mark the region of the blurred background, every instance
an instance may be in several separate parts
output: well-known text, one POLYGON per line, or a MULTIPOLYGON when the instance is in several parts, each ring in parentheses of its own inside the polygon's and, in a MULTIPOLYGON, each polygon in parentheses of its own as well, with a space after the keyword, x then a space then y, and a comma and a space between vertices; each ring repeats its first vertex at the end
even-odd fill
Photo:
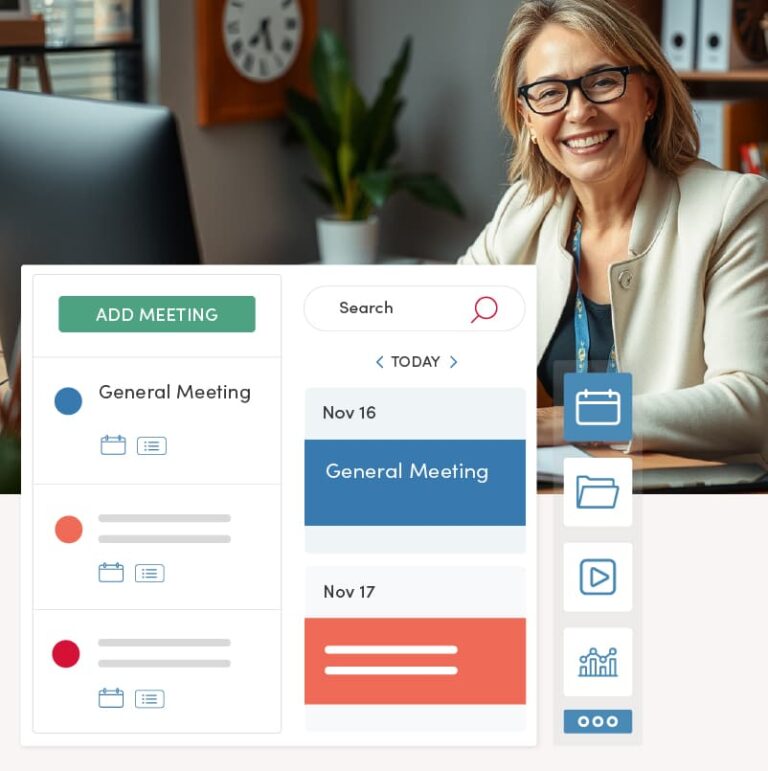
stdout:
MULTIPOLYGON (((0 87, 95 99, 167 105, 177 118, 203 263, 310 263, 318 260, 317 218, 330 211, 305 185, 305 177, 319 178, 317 168, 303 142, 286 142, 289 124, 284 114, 288 87, 311 96, 316 93, 310 61, 318 30, 332 30, 349 53, 349 73, 369 109, 408 38, 412 44, 407 70, 400 85, 397 149, 392 158, 398 168, 435 173, 453 192, 463 208, 463 218, 399 192, 380 210, 378 256, 384 261, 456 261, 490 218, 506 186, 505 167, 511 148, 497 114, 493 80, 508 23, 520 0, 107 0, 0 0, 0 87), (297 9, 303 20, 302 35, 292 34, 301 51, 279 75, 247 78, 248 52, 258 50, 260 24, 288 24, 297 9)), ((724 168, 765 174, 768 154, 768 0, 616 0, 633 8, 646 20, 693 95, 702 135, 702 156, 724 168)), ((6 341, 6 357, 0 356, 0 402, 7 412, 9 378, 4 366, 14 341, 6 341)))
MULTIPOLYGON (((154 102, 168 106, 178 117, 203 260, 214 263, 299 263, 318 259, 314 218, 324 210, 301 181, 313 168, 304 146, 284 144, 285 118, 268 118, 201 126, 198 122, 199 63, 202 50, 198 28, 205 23, 201 6, 226 6, 222 0, 31 0, 32 10, 46 14, 49 48, 46 54, 54 94, 154 102), (94 37, 94 23, 102 25, 95 35, 107 49, 87 50, 94 37)), ((399 120, 399 162, 411 169, 436 171, 452 187, 466 211, 462 220, 403 196, 395 196, 382 212, 380 254, 451 262, 460 256, 491 216, 504 188, 508 143, 497 115, 492 82, 507 26, 519 0, 311 0, 318 27, 334 29, 349 49, 353 76, 365 98, 371 101, 406 37, 413 38, 412 59, 401 90, 406 103, 399 120)), ((768 64, 735 62, 729 72, 694 72, 695 61, 686 79, 694 96, 720 100, 745 97, 768 105, 768 64)), ((618 0, 636 9, 660 36, 664 14, 686 5, 687 0, 618 0)), ((768 3, 716 0, 736 26, 745 24, 744 9, 751 7, 753 32, 768 3)), ((37 91, 40 85, 34 67, 22 67, 20 88, 37 91)), ((6 82, 10 48, 0 45, 0 85, 6 82)), ((756 116, 766 136, 752 136, 755 141, 768 138, 768 112, 756 116)))

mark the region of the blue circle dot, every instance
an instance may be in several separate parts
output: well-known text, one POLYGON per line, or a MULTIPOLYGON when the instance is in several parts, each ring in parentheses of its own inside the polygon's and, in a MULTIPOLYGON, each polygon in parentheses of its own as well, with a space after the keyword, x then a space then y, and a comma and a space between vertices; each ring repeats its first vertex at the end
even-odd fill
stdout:
POLYGON ((78 412, 82 405, 82 396, 76 389, 68 387, 59 390, 55 397, 55 405, 57 410, 64 415, 72 415, 78 412))

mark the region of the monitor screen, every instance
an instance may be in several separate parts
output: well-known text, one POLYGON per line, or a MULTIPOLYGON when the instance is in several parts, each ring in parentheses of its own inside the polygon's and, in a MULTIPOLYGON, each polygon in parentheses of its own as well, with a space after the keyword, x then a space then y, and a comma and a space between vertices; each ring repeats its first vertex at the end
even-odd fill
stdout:
POLYGON ((79 100, 0 90, 0 291, 0 338, 8 361, 17 336, 20 312, 20 265, 27 264, 184 264, 199 262, 197 241, 175 121, 171 112, 163 107, 79 100))

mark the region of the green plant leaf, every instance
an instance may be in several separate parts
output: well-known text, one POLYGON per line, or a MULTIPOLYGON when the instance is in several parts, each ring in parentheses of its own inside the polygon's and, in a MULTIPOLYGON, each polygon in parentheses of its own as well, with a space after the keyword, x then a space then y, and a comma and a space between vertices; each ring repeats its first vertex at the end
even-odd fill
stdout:
POLYGON ((462 207, 450 187, 435 174, 406 174, 390 167, 391 160, 398 148, 396 124, 405 104, 399 92, 410 62, 411 40, 406 38, 370 110, 352 79, 347 52, 339 38, 327 29, 318 34, 312 59, 312 74, 317 100, 312 100, 294 91, 288 92, 288 116, 318 167, 323 181, 305 180, 306 184, 326 203, 330 203, 343 219, 365 219, 374 207, 381 208, 393 193, 403 189, 426 204, 463 216, 462 207))
POLYGON ((361 189, 374 207, 381 208, 389 197, 395 191, 396 172, 393 170, 379 170, 381 171, 369 172, 361 174, 356 178, 361 189))
POLYGON ((378 153, 376 168, 385 167, 389 161, 395 154, 399 147, 396 129, 396 121, 405 105, 405 100, 400 99, 396 102, 392 117, 390 124, 390 130, 383 143, 378 153))
POLYGON ((337 133, 340 133, 339 125, 347 86, 351 80, 351 72, 347 52, 342 42, 334 33, 327 29, 322 29, 318 33, 312 57, 311 66, 313 82, 324 115, 329 127, 337 133))
MULTIPOLYGON (((287 116, 296 128, 296 117, 302 118, 307 124, 319 142, 331 153, 335 152, 338 138, 327 125, 321 108, 318 102, 293 89, 286 89, 287 116)), ((300 131, 301 139, 305 139, 300 131)))
POLYGON ((464 216, 463 208, 450 188, 440 177, 433 173, 417 174, 409 174, 392 170, 383 170, 375 172, 361 174, 358 178, 359 185, 371 202, 377 208, 381 208, 389 197, 396 192, 403 190, 408 192, 417 199, 426 204, 439 209, 445 210, 457 216, 464 216))
POLYGON ((337 152, 337 159, 338 169, 345 200, 348 200, 350 183, 357 156, 354 148, 350 142, 342 141, 337 152))
POLYGON ((338 170, 344 197, 344 215, 349 218, 353 217, 359 195, 358 185, 354 182, 354 177, 358 169, 358 162, 362 148, 361 143, 362 131, 366 116, 366 107, 363 98, 355 85, 350 81, 347 85, 344 97, 340 124, 341 134, 337 155, 338 170))
POLYGON ((345 89, 340 118, 340 133, 341 139, 355 143, 359 140, 367 114, 366 106, 362 96, 354 83, 350 80, 345 89))
POLYGON ((281 139, 283 146, 289 146, 303 143, 303 139, 290 119, 285 122, 284 130, 281 139))
POLYGON ((395 188, 407 191, 417 199, 433 207, 447 211, 459 217, 464 217, 463 208, 449 186, 438 175, 431 173, 422 174, 399 174, 395 181, 395 188))
POLYGON ((355 220, 366 220, 371 215, 373 208, 372 202, 370 200, 365 194, 360 194, 357 199, 352 219, 355 220))
POLYGON ((317 103, 294 90, 288 90, 286 94, 287 104, 287 116, 301 137, 318 167, 331 196, 335 208, 341 208, 344 195, 338 173, 336 155, 337 151, 336 142, 330 133, 317 103))
POLYGON ((401 85, 409 65, 411 52, 411 41, 410 37, 404 41, 399 54, 388 75, 383 82, 369 115, 369 128, 370 146, 367 169, 372 170, 380 167, 382 160, 382 152, 394 130, 394 125, 398 112, 398 96, 401 85))

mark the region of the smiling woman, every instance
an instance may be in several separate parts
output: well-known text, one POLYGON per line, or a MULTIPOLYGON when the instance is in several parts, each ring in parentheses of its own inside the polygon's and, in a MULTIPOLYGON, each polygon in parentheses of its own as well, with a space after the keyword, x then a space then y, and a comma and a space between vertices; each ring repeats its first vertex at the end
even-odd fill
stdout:
POLYGON ((509 167, 510 186, 493 218, 459 262, 498 264, 538 264, 539 444, 562 442, 562 406, 562 391, 562 378, 565 371, 632 372, 634 393, 632 449, 672 451, 701 457, 749 455, 768 464, 768 182, 755 176, 725 172, 697 159, 699 139, 688 93, 644 23, 618 3, 607 0, 527 0, 512 17, 497 76, 500 112, 516 146, 509 167))

